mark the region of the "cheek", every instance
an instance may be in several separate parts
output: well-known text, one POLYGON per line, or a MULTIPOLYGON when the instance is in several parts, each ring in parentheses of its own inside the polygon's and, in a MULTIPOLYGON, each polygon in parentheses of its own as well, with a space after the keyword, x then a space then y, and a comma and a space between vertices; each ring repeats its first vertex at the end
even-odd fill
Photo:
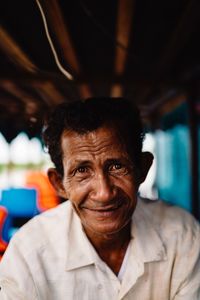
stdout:
POLYGON ((134 179, 131 175, 130 177, 126 177, 122 179, 124 180, 119 180, 115 182, 116 186, 117 186, 122 190, 130 197, 134 196, 137 192, 137 184, 136 184, 134 179))
POLYGON ((77 207, 78 206, 85 200, 89 193, 89 184, 85 185, 87 184, 78 183, 73 181, 71 181, 66 184, 65 186, 65 190, 69 200, 77 207))

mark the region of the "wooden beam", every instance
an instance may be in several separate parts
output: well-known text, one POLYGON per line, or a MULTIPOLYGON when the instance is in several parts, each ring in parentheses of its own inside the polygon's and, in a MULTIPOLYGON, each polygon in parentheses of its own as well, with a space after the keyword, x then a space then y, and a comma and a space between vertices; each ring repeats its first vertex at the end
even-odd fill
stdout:
MULTIPOLYGON (((56 44, 59 48, 59 52, 61 53, 61 59, 58 60, 64 61, 64 62, 71 70, 75 77, 81 75, 82 71, 80 64, 78 60, 74 46, 69 33, 62 14, 61 10, 59 6, 58 1, 54 0, 38 0, 48 21, 48 23, 50 27, 53 34, 52 36, 56 42, 56 44)), ((83 89, 80 86, 80 94, 85 97, 85 91, 87 88, 87 94, 91 94, 89 86, 88 86, 83 89)))
POLYGON ((146 102, 140 105, 140 108, 149 115, 155 112, 159 114, 159 116, 163 116, 166 113, 171 111, 177 107, 177 106, 186 101, 186 97, 185 93, 181 90, 171 89, 169 89, 167 90, 161 94, 155 95, 155 96, 153 99, 152 97, 152 101, 146 102))
POLYGON ((89 84, 83 84, 85 83, 78 85, 79 87, 79 91, 81 98, 85 99, 91 97, 92 95, 91 91, 88 85, 89 84))
MULTIPOLYGON (((197 0, 188 0, 186 7, 181 16, 174 31, 171 35, 164 50, 154 71, 156 75, 154 81, 151 86, 149 86, 143 93, 141 101, 142 103, 143 99, 147 99, 153 89, 154 90, 161 83, 160 79, 162 75, 166 73, 171 67, 174 60, 177 56, 179 52, 184 46, 187 42, 190 37, 192 32, 195 28, 198 21, 199 23, 199 18, 200 2, 197 0)), ((173 82, 171 82, 171 83, 173 87, 173 82)), ((157 105, 157 102, 154 103, 157 105)))
POLYGON ((50 81, 47 81, 41 84, 40 83, 34 84, 35 90, 40 97, 50 106, 51 105, 56 105, 65 101, 65 99, 64 95, 62 95, 50 81))
MULTIPOLYGON (((132 21, 134 9, 134 1, 132 0, 119 0, 118 11, 116 29, 116 44, 115 59, 115 63, 114 68, 115 76, 121 76, 124 72, 124 71, 126 64, 128 52, 129 43, 130 39, 132 21)), ((114 96, 121 96, 123 92, 122 85, 116 85, 116 84, 112 86, 111 91, 111 95, 114 96)))
POLYGON ((38 109, 38 99, 35 99, 33 96, 26 92, 14 83, 10 81, 6 80, 3 82, 1 82, 1 88, 3 88, 7 93, 20 101, 24 105, 25 111, 27 115, 31 115, 36 113, 38 109))
POLYGON ((14 98, 17 106, 17 98, 19 102, 23 103, 24 109, 27 116, 27 117, 32 116, 36 114, 40 111, 40 107, 42 107, 45 102, 48 107, 54 106, 64 101, 65 99, 63 95, 58 91, 52 83, 47 81, 46 83, 42 82, 42 83, 33 84, 29 86, 33 91, 35 93, 31 94, 31 92, 26 91, 18 85, 13 82, 8 80, 3 80, 5 81, 1 81, 1 83, 0 87, 5 90, 5 91, 14 98))
POLYGON ((162 73, 166 72, 171 66, 173 61, 177 56, 181 49, 183 49, 186 43, 190 37, 195 28, 199 22, 200 1, 196 0, 189 0, 191 1, 187 1, 187 4, 185 9, 182 14, 178 23, 167 44, 158 64, 157 71, 158 76, 162 73))
POLYGON ((134 1, 132 0, 119 0, 118 13, 117 20, 116 33, 116 37, 117 45, 116 43, 115 64, 115 74, 118 76, 122 75, 124 71, 126 63, 130 38, 132 21, 134 9, 134 1))
POLYGON ((178 94, 174 97, 166 99, 166 102, 165 102, 159 105, 161 106, 157 108, 159 109, 157 110, 160 117, 160 118, 166 114, 171 112, 177 108, 177 107, 186 102, 186 94, 182 93, 180 94, 176 93, 178 94))
POLYGON ((8 56, 11 61, 18 67, 23 70, 31 73, 35 73, 37 70, 37 69, 36 65, 32 62, 28 56, 20 47, 17 43, 6 31, 1 25, 0 28, 0 49, 4 52, 6 56, 8 56))
MULTIPOLYGON (((28 73, 19 75, 11 72, 2 74, 0 71, 0 82, 5 79, 12 80, 16 82, 27 82, 25 83, 34 82, 43 82, 49 80, 59 85, 60 84, 68 85, 75 84, 79 85, 82 84, 86 84, 89 82, 94 85, 98 85, 105 82, 111 85, 112 84, 125 85, 133 87, 133 86, 142 88, 147 86, 152 87, 152 86, 157 87, 158 85, 173 86, 177 84, 176 80, 170 78, 158 81, 157 79, 153 78, 148 78, 144 77, 138 78, 135 74, 135 76, 128 75, 124 76, 121 76, 113 78, 113 76, 107 74, 98 76, 87 76, 87 74, 82 74, 76 78, 72 81, 67 80, 67 78, 60 73, 56 73, 40 71, 40 72, 34 74, 28 73)), ((184 88, 186 83, 183 83, 184 88)))
POLYGON ((112 87, 111 92, 111 96, 114 97, 118 97, 122 96, 123 92, 122 85, 120 84, 113 84, 112 87))
POLYGON ((3 80, 5 81, 1 81, 1 88, 2 88, 9 94, 15 97, 16 98, 20 99, 20 101, 26 103, 26 98, 30 96, 21 89, 13 82, 8 80, 3 80))

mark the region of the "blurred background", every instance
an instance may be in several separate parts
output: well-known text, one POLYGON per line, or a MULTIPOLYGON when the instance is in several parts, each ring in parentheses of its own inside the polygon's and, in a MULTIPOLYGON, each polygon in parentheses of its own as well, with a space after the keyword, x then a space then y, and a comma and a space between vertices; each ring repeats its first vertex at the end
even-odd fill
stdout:
POLYGON ((165 0, 161 1, 135 0, 112 0, 108 1, 76 0, 72 1, 56 0, 26 0, 14 1, 8 0, 0 2, 0 253, 3 254, 13 234, 32 217, 58 204, 63 200, 58 198, 47 179, 46 172, 51 163, 42 143, 41 134, 47 114, 59 103, 92 96, 122 96, 127 97, 139 106, 147 134, 144 143, 144 151, 151 151, 154 155, 154 163, 145 182, 140 188, 141 196, 153 199, 160 197, 166 201, 180 206, 189 211, 200 221, 200 178, 199 174, 200 164, 200 50, 199 38, 200 34, 200 0, 165 0))

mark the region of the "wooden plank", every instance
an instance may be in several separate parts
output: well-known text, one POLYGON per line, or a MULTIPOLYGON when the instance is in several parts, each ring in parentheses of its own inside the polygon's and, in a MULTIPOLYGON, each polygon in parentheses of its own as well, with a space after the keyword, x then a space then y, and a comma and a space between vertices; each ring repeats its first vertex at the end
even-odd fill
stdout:
POLYGON ((56 105, 61 103, 65 101, 65 99, 64 95, 62 95, 50 81, 47 81, 41 84, 40 83, 34 84, 34 86, 35 90, 40 97, 49 105, 56 105))
POLYGON ((65 100, 63 95, 57 90, 51 82, 42 83, 34 84, 29 86, 30 91, 26 91, 18 85, 13 82, 8 80, 5 80, 1 82, 1 89, 5 90, 9 96, 10 95, 12 97, 13 101, 15 101, 17 106, 17 101, 23 103, 24 109, 24 111, 26 115, 26 117, 32 116, 39 113, 40 112, 40 108, 45 102, 48 107, 50 107, 56 105, 64 101, 65 100))
POLYGON ((23 102, 26 103, 26 98, 31 97, 21 89, 20 89, 18 85, 17 85, 13 82, 9 80, 3 80, 5 81, 1 81, 1 88, 2 88, 9 94, 19 99, 23 102))
POLYGON ((122 74, 123 74, 125 67, 127 59, 130 36, 132 28, 132 23, 134 8, 134 1, 132 0, 119 0, 118 12, 116 28, 116 40, 118 43, 116 44, 115 63, 115 74, 118 76, 122 74), (120 47, 121 44, 124 47, 120 47))
MULTIPOLYGON (((130 36, 132 28, 131 28, 133 16, 134 8, 134 1, 132 0, 119 0, 117 20, 116 27, 116 41, 115 58, 115 62, 114 67, 115 77, 121 76, 124 72, 126 64, 128 54, 128 50, 130 38, 130 36)), ((122 85, 117 84, 119 85, 114 84, 111 89, 111 96, 122 96, 123 92, 123 88, 122 85)))
POLYGON ((168 42, 165 48, 158 64, 157 71, 158 75, 161 73, 165 72, 170 68, 172 67, 173 60, 176 58, 181 49, 183 49, 185 45, 189 39, 192 33, 196 27, 199 22, 200 1, 196 0, 189 0, 191 1, 187 1, 187 4, 185 10, 184 10, 176 27, 172 33, 168 42))
POLYGON ((79 85, 79 91, 81 98, 85 99, 93 96, 92 95, 92 94, 90 89, 88 85, 89 84, 83 84, 85 83, 79 85))
MULTIPOLYGON (((1 88, 3 88, 7 93, 13 97, 14 97, 15 101, 18 99, 19 101, 23 103, 25 110, 25 111, 27 114, 28 115, 34 114, 37 112, 38 108, 38 99, 35 99, 31 94, 27 93, 17 85, 13 82, 8 80, 4 80, 4 82, 1 82, 1 88)), ((40 100, 41 102, 41 99, 40 100)))
POLYGON ((32 73, 36 73, 37 69, 38 70, 36 66, 30 59, 27 54, 23 51, 17 43, 6 31, 1 25, 0 28, 0 48, 4 53, 5 55, 9 57, 9 58, 16 66, 25 71, 32 73))
POLYGON ((119 97, 123 95, 123 91, 122 86, 121 84, 113 84, 112 87, 111 92, 111 96, 114 97, 119 97))

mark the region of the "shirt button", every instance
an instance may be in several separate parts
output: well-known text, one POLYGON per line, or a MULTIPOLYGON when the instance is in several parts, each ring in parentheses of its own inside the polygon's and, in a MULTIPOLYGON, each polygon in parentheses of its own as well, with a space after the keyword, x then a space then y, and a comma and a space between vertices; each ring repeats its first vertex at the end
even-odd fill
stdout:
POLYGON ((100 284, 98 284, 97 288, 100 289, 102 289, 103 286, 100 284))

